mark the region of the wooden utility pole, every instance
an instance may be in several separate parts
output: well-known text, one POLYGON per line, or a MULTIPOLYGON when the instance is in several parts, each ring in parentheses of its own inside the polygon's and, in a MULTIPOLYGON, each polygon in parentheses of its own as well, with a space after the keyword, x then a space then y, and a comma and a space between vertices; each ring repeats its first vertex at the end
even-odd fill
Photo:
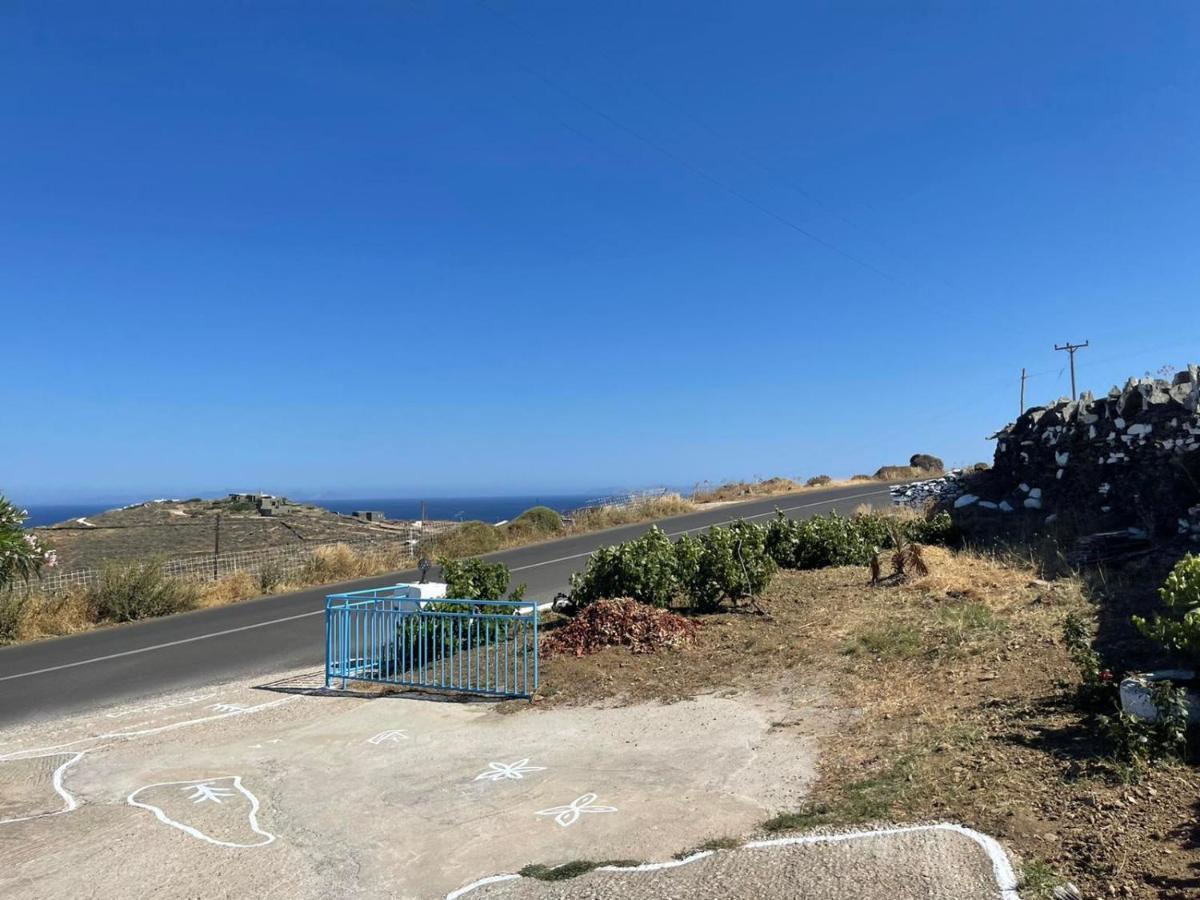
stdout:
POLYGON ((1018 416, 1023 415, 1025 408, 1025 384, 1027 379, 1026 368, 1023 366, 1021 373, 1020 396, 1020 403, 1018 416))
POLYGON ((1090 342, 1085 340, 1083 344, 1076 344, 1066 343, 1062 345, 1055 345, 1054 349, 1057 351, 1065 351, 1069 352, 1071 377, 1072 401, 1077 399, 1076 383, 1074 357, 1076 350, 1088 347, 1090 342))

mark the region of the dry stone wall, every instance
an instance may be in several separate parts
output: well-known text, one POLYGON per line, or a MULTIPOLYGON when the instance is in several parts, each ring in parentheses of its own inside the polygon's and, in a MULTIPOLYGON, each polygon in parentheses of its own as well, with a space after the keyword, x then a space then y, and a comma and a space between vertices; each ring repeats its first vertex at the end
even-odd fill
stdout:
POLYGON ((1135 379, 1099 398, 1086 394, 1077 401, 1062 399, 1052 405, 1030 409, 998 433, 993 469, 951 500, 956 509, 982 514, 1023 512, 1050 520, 1068 514, 1097 527, 1132 528, 1162 537, 1180 533, 1200 542, 1200 370, 1193 364, 1169 381, 1149 378, 1135 379))

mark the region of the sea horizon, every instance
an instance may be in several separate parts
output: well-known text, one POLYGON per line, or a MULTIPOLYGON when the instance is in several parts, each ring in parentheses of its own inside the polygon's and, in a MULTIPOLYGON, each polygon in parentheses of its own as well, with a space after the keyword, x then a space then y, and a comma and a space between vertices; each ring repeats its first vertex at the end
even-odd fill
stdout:
MULTIPOLYGON (((563 513, 585 506, 605 496, 602 492, 578 492, 574 493, 532 493, 509 495, 468 495, 448 497, 371 497, 319 498, 289 497, 293 502, 309 504, 345 514, 360 510, 380 511, 389 519, 412 520, 420 518, 423 504, 426 518, 432 520, 479 520, 494 523, 514 518, 526 509, 542 505, 563 513)), ((83 517, 93 516, 129 505, 159 499, 151 497, 122 504, 118 502, 38 503, 21 505, 28 511, 27 528, 48 526, 83 517)))

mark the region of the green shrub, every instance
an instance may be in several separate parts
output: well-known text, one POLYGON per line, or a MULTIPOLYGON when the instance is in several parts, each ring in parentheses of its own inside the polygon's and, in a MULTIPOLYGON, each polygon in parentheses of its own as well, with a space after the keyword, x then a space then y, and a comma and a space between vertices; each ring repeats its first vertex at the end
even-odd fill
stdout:
POLYGON ((1093 627, 1081 614, 1073 612, 1068 614, 1064 622, 1063 635, 1068 652, 1080 675, 1081 684, 1078 693, 1079 702, 1085 707, 1091 709, 1107 708, 1117 701, 1118 687, 1111 674, 1104 666, 1102 659, 1093 646, 1093 627))
POLYGON ((675 548, 664 532, 655 525, 642 537, 617 545, 600 549, 593 553, 583 571, 572 575, 570 595, 573 602, 581 606, 603 599, 630 598, 661 607, 667 607, 679 592, 680 586, 677 570, 675 548))
POLYGON ((1140 616, 1133 617, 1133 622, 1140 631, 1166 648, 1184 654, 1195 664, 1200 664, 1200 556, 1189 554, 1177 563, 1158 592, 1167 610, 1167 616, 1156 614, 1150 623, 1140 616))
POLYGON ((602 599, 629 598, 663 608, 682 597, 702 611, 714 611, 724 599, 735 600, 761 593, 777 568, 767 548, 768 529, 739 520, 728 527, 715 527, 696 537, 684 536, 674 545, 661 530, 655 527, 638 539, 595 551, 583 572, 572 576, 571 599, 576 605, 584 606, 602 599))
POLYGON ((9 587, 19 580, 26 582, 40 574, 43 566, 55 566, 56 560, 54 552, 40 545, 37 535, 24 530, 22 526, 27 516, 26 511, 17 507, 0 494, 0 592, 9 587))
POLYGON ((725 527, 715 527, 681 548, 677 545, 677 570, 681 585, 693 604, 702 611, 714 611, 723 599, 736 600, 762 593, 778 567, 767 550, 767 528, 740 520, 725 527))
POLYGON ((523 512, 508 524, 509 531, 532 534, 554 534, 560 532, 563 528, 563 521, 561 516, 557 511, 545 506, 536 506, 523 512))
POLYGON ((794 569, 807 569, 849 565, 867 565, 878 550, 894 548, 893 527, 905 540, 918 544, 953 544, 959 541, 959 533, 948 514, 941 513, 929 520, 915 520, 899 523, 894 518, 876 514, 857 514, 848 518, 833 512, 825 516, 814 516, 805 520, 789 520, 781 513, 766 527, 766 549, 779 566, 794 569))
POLYGON ((927 519, 919 519, 905 522, 903 528, 907 538, 912 541, 924 544, 946 546, 957 546, 961 544, 962 538, 961 530, 957 526, 948 512, 942 511, 927 519))
POLYGON ((807 487, 813 487, 825 485, 832 482, 832 478, 828 475, 823 474, 809 478, 805 483, 807 487))
POLYGON ((803 521, 789 520, 781 514, 768 526, 766 544, 773 559, 781 566, 794 569, 810 569, 844 565, 867 565, 876 550, 887 540, 886 526, 880 521, 877 526, 866 522, 870 517, 857 516, 848 519, 834 512, 826 516, 815 516, 803 521))
POLYGON ((1157 712, 1156 722, 1147 722, 1129 713, 1121 711, 1110 717, 1101 717, 1102 728, 1112 742, 1114 755, 1118 762, 1131 767, 1136 771, 1151 763, 1164 760, 1185 758, 1188 745, 1188 702, 1186 689, 1175 685, 1168 680, 1154 682, 1151 688, 1151 698, 1157 712))
POLYGON ((500 549, 503 543, 503 534, 499 528, 481 521, 468 521, 436 538, 436 548, 439 555, 453 558, 473 556, 494 551, 500 549))
MULTIPOLYGON (((511 573, 504 563, 492 563, 479 559, 456 560, 442 557, 438 562, 443 570, 443 578, 447 585, 446 594, 449 599, 474 600, 502 600, 509 588, 511 573)), ((507 598, 520 601, 524 597, 525 585, 521 584, 507 598)))
POLYGON ((199 600, 200 590, 197 584, 170 577, 163 573, 161 564, 154 562, 107 566, 102 572, 99 585, 90 592, 90 598, 95 608, 97 621, 124 622, 172 614, 195 608, 199 600))

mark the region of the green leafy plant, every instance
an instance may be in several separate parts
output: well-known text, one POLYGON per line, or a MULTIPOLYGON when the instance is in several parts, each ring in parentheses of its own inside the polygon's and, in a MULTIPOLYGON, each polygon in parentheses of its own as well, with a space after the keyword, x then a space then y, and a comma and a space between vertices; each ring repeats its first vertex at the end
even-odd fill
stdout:
POLYGON ((1158 715, 1156 721, 1148 722, 1128 712, 1120 711, 1114 715, 1101 717, 1101 726, 1113 745, 1113 754, 1116 761, 1136 773, 1150 764, 1170 759, 1179 759, 1185 757, 1188 743, 1188 702, 1186 689, 1166 680, 1154 682, 1151 688, 1151 698, 1158 715))
POLYGON ((39 575, 43 567, 52 567, 58 563, 54 552, 42 546, 37 536, 21 528, 27 516, 27 512, 17 507, 6 498, 0 494, 0 591, 10 587, 18 580, 26 582, 39 575))
POLYGON ((903 523, 903 530, 908 539, 924 545, 957 546, 963 541, 961 531, 956 525, 948 512, 942 511, 926 519, 917 519, 909 521, 903 523))
POLYGON ((1166 648, 1184 654, 1194 664, 1200 665, 1200 556, 1189 554, 1176 564, 1157 593, 1168 611, 1166 615, 1156 614, 1151 622, 1139 616, 1133 616, 1133 622, 1140 631, 1166 648))
MULTIPOLYGON (((447 597, 458 600, 502 600, 508 590, 511 578, 510 570, 504 563, 492 563, 476 558, 460 560, 442 558, 437 561, 442 568, 447 597)), ((524 584, 517 586, 507 598, 514 601, 523 599, 526 587, 524 584)))
POLYGON ((1117 686, 1110 671, 1104 665, 1099 653, 1094 649, 1092 625, 1080 614, 1072 611, 1065 619, 1063 629, 1064 641, 1071 659, 1079 672, 1081 682, 1078 694, 1080 702, 1087 708, 1110 707, 1116 700, 1117 686))
POLYGON ((562 531, 564 524, 561 516, 557 511, 545 506, 535 506, 523 512, 509 523, 506 530, 516 534, 549 535, 562 531))
POLYGON ((777 569, 777 565, 767 549, 767 528, 740 520, 725 527, 713 528, 682 548, 677 547, 678 570, 682 587, 694 605, 702 611, 714 611, 724 599, 735 601, 759 594, 765 589, 777 569))
POLYGON ((681 590, 675 548, 664 532, 655 525, 646 534, 634 540, 598 550, 590 557, 584 570, 571 576, 570 600, 578 606, 583 606, 601 599, 630 598, 659 607, 667 607, 681 590))

